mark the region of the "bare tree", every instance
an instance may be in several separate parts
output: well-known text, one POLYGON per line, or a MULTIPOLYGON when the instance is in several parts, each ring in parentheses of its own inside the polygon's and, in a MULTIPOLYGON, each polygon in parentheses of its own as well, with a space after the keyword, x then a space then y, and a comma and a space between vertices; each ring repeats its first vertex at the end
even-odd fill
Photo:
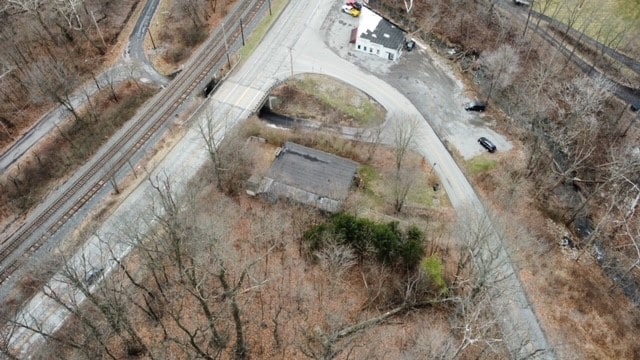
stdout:
POLYGON ((401 169, 407 153, 414 145, 414 138, 416 129, 418 125, 418 120, 414 118, 402 115, 397 115, 392 120, 393 141, 395 157, 395 168, 396 172, 401 169))
POLYGON ((404 207, 407 197, 419 175, 415 168, 404 167, 396 172, 392 182, 391 191, 392 189, 393 202, 393 206, 396 213, 400 213, 404 207))
POLYGON ((405 7, 407 14, 409 14, 413 8, 413 0, 403 0, 404 2, 405 7))
POLYGON ((146 263, 154 278, 163 280, 154 282, 159 293, 167 294, 166 289, 171 288, 177 291, 176 297, 166 299, 170 302, 164 311, 182 332, 183 337, 172 336, 174 342, 190 347, 199 357, 211 359, 218 357, 227 346, 229 339, 226 328, 225 314, 230 314, 235 331, 235 347, 234 354, 237 359, 245 359, 248 355, 241 309, 237 297, 255 261, 239 267, 239 260, 233 261, 233 253, 224 240, 228 230, 223 220, 213 224, 210 218, 200 218, 195 207, 195 200, 192 194, 188 194, 179 201, 168 179, 160 179, 152 184, 157 193, 158 205, 153 216, 161 231, 153 231, 150 238, 140 238, 137 244, 147 259, 146 263), (197 304, 198 312, 204 321, 203 326, 194 327, 183 319, 183 314, 186 310, 184 301, 190 297, 197 304), (230 306, 226 311, 215 304, 217 300, 224 299, 230 306), (210 286, 216 281, 219 286, 210 286), (164 265, 158 269, 158 263, 164 265), (229 263, 235 264, 230 268, 229 263))
POLYGON ((77 121, 82 121, 82 119, 72 102, 72 94, 79 82, 77 74, 70 70, 63 62, 52 60, 48 62, 42 61, 33 64, 27 73, 27 80, 29 91, 37 97, 52 101, 62 106, 70 112, 77 121))
MULTIPOLYGON (((104 275, 104 264, 95 264, 83 255, 74 259, 66 259, 59 277, 59 281, 66 283, 81 293, 83 298, 97 309, 112 331, 123 339, 129 355, 139 355, 148 352, 147 347, 135 328, 128 313, 128 302, 121 296, 122 292, 106 286, 92 288, 104 275)), ((48 296, 69 308, 74 308, 78 311, 82 312, 81 301, 74 295, 59 293, 54 287, 47 285, 45 292, 48 296), (66 302, 66 298, 70 299, 70 302, 66 302)), ((85 316, 80 312, 79 316, 85 316)))
POLYGON ((415 134, 418 124, 418 120, 414 118, 405 116, 398 116, 393 119, 393 141, 395 160, 394 182, 392 191, 394 203, 394 210, 398 213, 402 210, 407 196, 411 187, 415 180, 416 176, 415 171, 405 167, 405 161, 407 157, 407 153, 413 148, 415 134))
POLYGON ((510 86, 519 70, 519 57, 516 51, 512 46, 504 44, 499 47, 495 51, 491 52, 484 58, 483 63, 490 75, 490 81, 486 101, 488 102, 491 98, 494 87, 500 91, 510 86))
MULTIPOLYGON (((89 34, 87 28, 91 26, 84 24, 89 20, 87 19, 91 14, 87 7, 85 0, 59 0, 54 3, 55 10, 62 20, 66 29, 80 32, 90 45, 91 44, 103 56, 106 52, 104 41, 102 38, 102 45, 94 41, 89 34)), ((96 22, 96 27, 100 33, 99 29, 96 22)))
POLYGON ((229 194, 237 194, 241 188, 242 180, 248 177, 251 165, 251 159, 248 150, 239 130, 231 128, 227 120, 217 122, 211 118, 206 120, 204 124, 199 123, 199 130, 212 163, 218 189, 229 194))

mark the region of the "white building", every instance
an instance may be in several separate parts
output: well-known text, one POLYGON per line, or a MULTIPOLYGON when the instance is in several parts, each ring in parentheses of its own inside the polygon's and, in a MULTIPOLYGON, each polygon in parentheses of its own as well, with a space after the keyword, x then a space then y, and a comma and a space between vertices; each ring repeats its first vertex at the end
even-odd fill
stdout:
POLYGON ((366 6, 362 6, 355 42, 355 49, 359 51, 375 55, 386 59, 393 60, 398 59, 402 51, 405 41, 405 36, 404 31, 374 12, 366 6))

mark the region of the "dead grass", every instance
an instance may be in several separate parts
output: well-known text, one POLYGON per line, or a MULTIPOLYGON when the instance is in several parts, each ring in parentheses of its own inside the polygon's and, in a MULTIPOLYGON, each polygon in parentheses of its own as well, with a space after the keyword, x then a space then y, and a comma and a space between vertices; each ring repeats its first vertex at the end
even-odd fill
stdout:
MULTIPOLYGON (((92 74, 97 75, 103 65, 113 63, 113 59, 121 55, 117 51, 127 39, 122 35, 126 30, 133 14, 142 2, 138 0, 120 0, 104 3, 97 8, 103 9, 94 13, 106 45, 103 55, 78 32, 72 31, 69 35, 74 40, 68 41, 57 26, 49 25, 49 31, 59 39, 66 39, 55 43, 46 35, 30 12, 18 11, 7 17, 4 28, 12 33, 1 37, 0 45, 7 50, 5 55, 20 58, 19 66, 24 70, 34 63, 56 59, 64 62, 67 67, 79 75, 78 85, 91 79, 92 74), (16 49, 27 56, 17 56, 16 49), (22 29, 14 33, 12 29, 22 29)), ((0 118, 5 126, 0 125, 0 149, 4 150, 33 126, 37 120, 55 105, 47 101, 38 101, 24 85, 26 81, 22 72, 15 71, 0 81, 0 85, 6 90, 0 98, 0 118)), ((88 32, 89 38, 98 46, 103 47, 100 37, 91 24, 91 28, 88 32)), ((82 21, 87 24, 92 23, 90 19, 82 11, 82 21)), ((44 17, 49 17, 45 10, 44 17)), ((94 4, 88 6, 95 9, 94 4)))
POLYGON ((591 254, 591 249, 567 250, 560 246, 561 236, 571 233, 561 225, 554 223, 538 210, 535 200, 530 196, 536 190, 530 180, 524 176, 526 155, 520 149, 520 144, 516 143, 514 150, 508 153, 495 154, 496 165, 494 169, 477 173, 471 176, 476 188, 491 206, 508 230, 507 244, 520 271, 520 276, 540 320, 560 358, 573 359, 608 359, 637 358, 640 354, 640 347, 637 342, 638 328, 640 321, 640 312, 606 275, 591 254))
POLYGON ((155 68, 165 75, 169 75, 177 71, 180 67, 219 24, 236 3, 236 0, 217 1, 215 13, 211 8, 212 4, 208 2, 197 2, 198 8, 191 12, 185 11, 186 3, 182 1, 170 0, 163 0, 160 4, 157 13, 150 28, 153 39, 147 34, 145 41, 145 46, 149 53, 149 57, 155 68))
MULTIPOLYGON (((282 201, 274 204, 243 195, 232 198, 218 192, 212 181, 212 169, 207 165, 190 185, 197 203, 198 217, 208 217, 212 214, 221 219, 229 230, 225 239, 231 252, 226 255, 231 276, 237 275, 243 265, 259 259, 252 268, 249 280, 238 292, 247 341, 252 358, 271 359, 296 359, 305 357, 304 352, 322 350, 318 335, 332 333, 347 326, 373 317, 396 304, 403 288, 401 282, 392 276, 383 266, 372 263, 360 263, 341 274, 335 273, 308 258, 301 234, 312 225, 326 220, 316 210, 282 201)), ((437 329, 438 334, 451 338, 451 329, 447 321, 450 309, 434 307, 427 307, 397 317, 381 325, 367 329, 345 340, 336 343, 336 348, 345 347, 337 358, 353 357, 362 358, 399 358, 406 354, 422 354, 434 332, 428 329, 437 329), (423 324, 431 324, 427 330, 423 324)), ((136 320, 136 329, 143 337, 149 348, 172 354, 172 358, 179 359, 186 358, 174 342, 165 342, 162 328, 135 308, 131 307, 129 312, 136 320)), ((439 246, 434 223, 440 223, 447 216, 435 216, 440 211, 443 215, 449 209, 433 209, 429 219, 401 215, 396 219, 429 229, 430 253, 439 246)), ((256 172, 264 171, 273 159, 275 145, 253 141, 246 144, 253 149, 256 172)), ((141 260, 141 253, 135 253, 127 259, 130 267, 145 284, 154 282, 148 273, 138 271, 141 260)), ((388 149, 377 152, 371 166, 390 166, 388 149)), ((182 320, 191 326, 202 322, 198 311, 184 311, 182 320)), ((72 333, 78 341, 84 336, 76 331, 81 325, 72 321, 66 324, 61 333, 72 333)), ((172 299, 188 309, 199 307, 192 297, 172 299)), ((230 319, 224 315, 216 319, 220 328, 232 332, 230 319)), ((79 355, 52 345, 45 354, 63 353, 70 358, 79 355)), ((226 303, 215 297, 209 302, 216 310, 225 313, 226 303)), ((166 314, 164 323, 169 334, 180 334, 166 314)), ((114 284, 127 283, 123 275, 116 273, 110 281, 114 284)), ((114 336, 109 344, 115 349, 124 348, 114 336)), ((223 352, 222 358, 233 358, 231 346, 223 352)), ((171 293, 173 288, 165 287, 166 293, 171 293)), ((208 254, 202 253, 200 257, 207 259, 208 254)), ((125 356, 124 351, 117 356, 125 356)))
POLYGON ((277 96, 278 100, 273 110, 278 113, 295 118, 314 120, 334 125, 356 127, 366 127, 379 125, 385 120, 386 111, 381 106, 366 94, 334 78, 328 76, 315 74, 305 74, 290 79, 272 91, 272 95, 277 96))
POLYGON ((8 172, 3 174, 0 180, 1 218, 5 221, 11 218, 12 214, 20 215, 28 211, 50 191, 82 164, 129 119, 146 100, 155 93, 157 89, 127 82, 116 89, 117 102, 110 90, 104 90, 91 100, 93 104, 80 113, 81 120, 70 121, 59 127, 35 148, 31 151, 30 156, 25 157, 8 172))

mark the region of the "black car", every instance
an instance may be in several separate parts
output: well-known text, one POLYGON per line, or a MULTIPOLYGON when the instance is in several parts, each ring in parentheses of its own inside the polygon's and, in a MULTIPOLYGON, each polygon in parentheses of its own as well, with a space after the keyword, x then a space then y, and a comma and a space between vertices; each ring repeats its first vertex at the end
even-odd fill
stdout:
POLYGON ((640 102, 636 102, 638 103, 634 103, 630 105, 630 109, 632 112, 636 112, 640 110, 640 102))
POLYGON ((104 268, 96 268, 98 269, 93 269, 86 274, 85 279, 85 283, 89 286, 93 285, 99 278, 101 278, 104 272, 104 268))
POLYGON ((411 40, 405 43, 405 47, 408 52, 411 52, 414 48, 416 44, 415 45, 415 41, 411 40))
POLYGON ((495 152, 497 148, 496 147, 491 141, 484 137, 480 137, 478 140, 478 141, 480 144, 481 145, 491 153, 495 152))
POLYGON ((465 104, 464 109, 467 111, 476 111, 481 112, 485 111, 487 104, 486 102, 477 101, 473 101, 465 104))

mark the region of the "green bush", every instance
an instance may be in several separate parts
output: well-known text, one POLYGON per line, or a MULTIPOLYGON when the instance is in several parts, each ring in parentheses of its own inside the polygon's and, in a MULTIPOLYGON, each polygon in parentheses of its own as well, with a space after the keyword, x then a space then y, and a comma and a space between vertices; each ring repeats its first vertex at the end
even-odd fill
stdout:
POLYGON ((402 265, 412 269, 417 266, 424 254, 424 233, 414 226, 404 231, 399 228, 398 222, 382 223, 377 223, 367 219, 358 218, 348 214, 341 213, 332 216, 328 223, 315 226, 305 232, 304 237, 308 243, 310 252, 320 250, 330 239, 351 247, 361 259, 373 258, 386 265, 402 265))
POLYGON ((429 285, 434 288, 439 293, 444 295, 448 291, 446 283, 444 276, 444 265, 441 259, 435 255, 431 255, 422 261, 421 266, 427 278, 429 285))

